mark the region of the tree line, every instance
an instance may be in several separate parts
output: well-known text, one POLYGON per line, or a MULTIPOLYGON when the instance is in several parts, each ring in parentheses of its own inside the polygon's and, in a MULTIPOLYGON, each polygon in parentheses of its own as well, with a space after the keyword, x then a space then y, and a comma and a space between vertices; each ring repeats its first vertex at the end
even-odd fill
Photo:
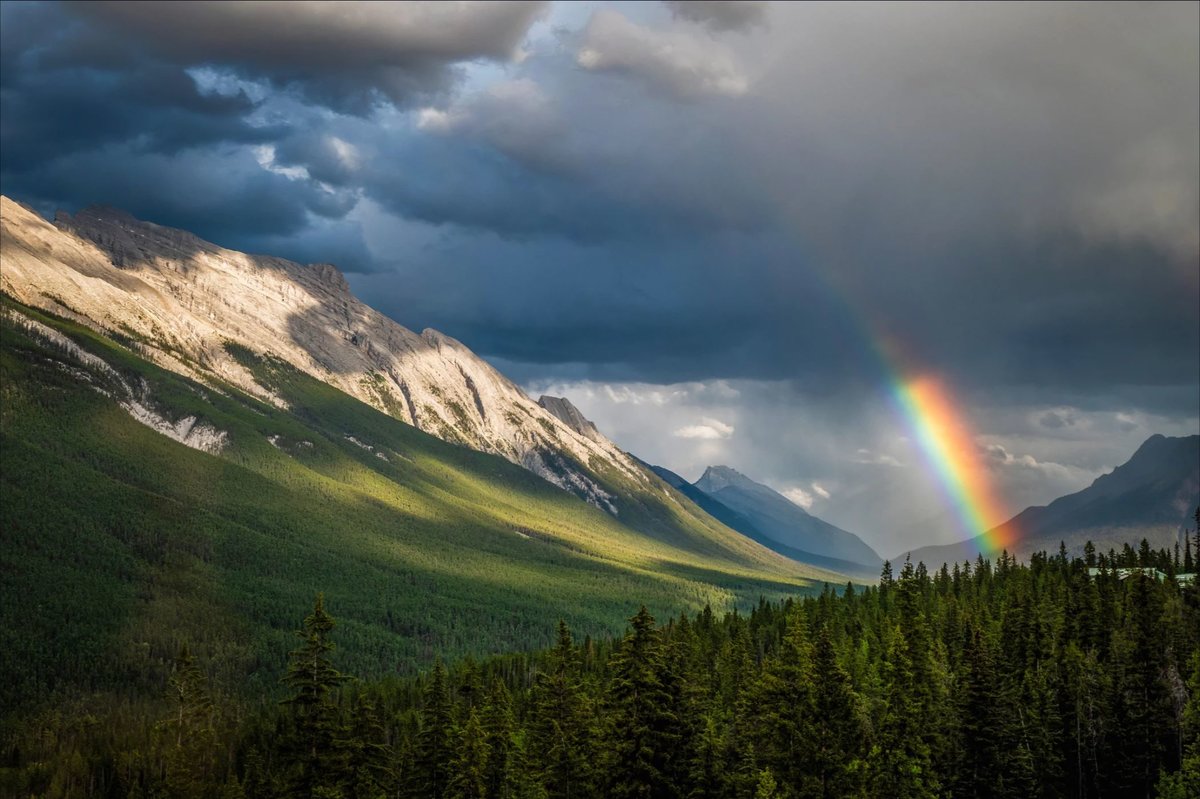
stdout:
POLYGON ((1175 578, 1195 567, 1190 539, 1182 552, 1139 548, 1099 555, 1089 545, 1083 558, 1038 554, 1025 565, 1006 555, 929 571, 921 564, 885 565, 878 586, 848 586, 740 612, 687 614, 659 623, 642 607, 617 640, 576 640, 563 622, 549 651, 435 665, 419 678, 358 680, 339 672, 336 623, 320 595, 304 621, 280 682, 280 696, 243 697, 206 679, 204 666, 183 650, 171 669, 164 705, 123 748, 100 745, 106 735, 85 725, 50 741, 32 727, 10 743, 0 783, 18 796, 99 795, 118 797, 373 799, 380 797, 483 799, 889 797, 1200 797, 1200 590, 1175 578))

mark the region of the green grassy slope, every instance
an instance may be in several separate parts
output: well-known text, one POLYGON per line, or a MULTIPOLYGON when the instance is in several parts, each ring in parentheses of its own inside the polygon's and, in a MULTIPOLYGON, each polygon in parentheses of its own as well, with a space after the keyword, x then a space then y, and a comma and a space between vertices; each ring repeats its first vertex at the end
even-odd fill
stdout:
POLYGON ((639 601, 657 613, 743 603, 799 590, 838 576, 802 568, 745 541, 666 493, 660 501, 644 490, 621 509, 642 533, 498 457, 445 444, 281 363, 237 353, 290 407, 280 410, 228 388, 214 390, 158 368, 87 328, 5 301, 5 307, 57 329, 116 369, 127 384, 148 388, 149 403, 172 421, 191 415, 227 433, 229 444, 219 457, 185 447, 137 422, 97 387, 116 393, 110 377, 15 324, 8 309, 0 333, 0 651, 0 705, 43 698, 69 687, 136 690, 186 641, 220 673, 273 681, 291 644, 296 612, 321 590, 340 619, 341 663, 362 676, 409 670, 439 652, 481 654, 542 645, 560 615, 582 634, 616 631, 639 601))

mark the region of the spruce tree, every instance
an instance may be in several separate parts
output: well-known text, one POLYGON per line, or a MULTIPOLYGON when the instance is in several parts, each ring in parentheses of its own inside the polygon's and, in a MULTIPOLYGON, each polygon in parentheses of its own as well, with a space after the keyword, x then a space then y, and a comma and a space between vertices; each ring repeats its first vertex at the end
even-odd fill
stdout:
POLYGON ((336 787, 344 777, 347 751, 339 712, 333 693, 347 679, 333 667, 331 655, 335 647, 329 637, 336 623, 323 607, 323 594, 318 594, 311 614, 304 619, 304 628, 296 633, 302 644, 289 654, 287 671, 282 681, 293 694, 283 703, 290 711, 293 732, 290 749, 288 782, 291 795, 305 798, 316 796, 318 791, 336 787))
POLYGON ((667 799, 676 795, 675 787, 670 781, 666 766, 673 748, 678 740, 677 720, 670 711, 670 696, 663 684, 663 648, 660 634, 650 614, 644 606, 630 619, 631 629, 618 645, 610 660, 611 675, 607 695, 608 721, 605 738, 606 743, 608 796, 614 799, 667 799))
POLYGON ((579 659, 568 626, 560 619, 556 646, 548 655, 545 669, 537 673, 533 690, 533 717, 531 721, 530 752, 540 766, 541 779, 549 799, 576 799, 590 795, 593 782, 593 769, 590 761, 591 733, 587 716, 585 698, 581 689, 579 659))
POLYGON ((429 682, 424 692, 416 748, 412 786, 417 796, 442 797, 449 783, 451 763, 455 755, 455 734, 452 708, 445 665, 439 659, 435 663, 429 682))
POLYGON ((786 632, 776 652, 764 665, 756 693, 754 727, 754 742, 760 763, 771 771, 774 778, 789 791, 803 795, 820 794, 820 778, 815 772, 818 742, 816 732, 813 683, 813 655, 803 611, 797 608, 788 615, 786 632))
POLYGON ((878 731, 870 759, 870 789, 875 795, 892 799, 930 799, 938 795, 940 788, 938 778, 933 772, 930 750, 924 739, 918 696, 915 686, 915 677, 905 635, 894 626, 888 633, 888 648, 883 667, 885 694, 882 715, 877 724, 878 731))
POLYGON ((385 728, 371 699, 360 693, 355 698, 350 711, 350 726, 347 744, 347 799, 374 799, 389 792, 395 782, 391 767, 392 755, 385 728))
POLYGON ((488 757, 484 780, 487 796, 491 799, 516 799, 520 779, 520 752, 514 741, 515 727, 509 692, 503 681, 497 678, 492 682, 482 710, 481 721, 488 757))
POLYGON ((166 786, 172 795, 186 799, 205 795, 207 786, 213 779, 216 732, 214 725, 214 707, 207 688, 207 682, 185 644, 175 660, 173 671, 168 681, 168 696, 174 708, 171 716, 161 724, 168 738, 166 786))
POLYGON ((489 749, 477 709, 473 708, 468 711, 467 718, 460 731, 456 754, 451 763, 449 780, 447 786, 446 795, 448 799, 485 799, 489 796, 487 788, 489 749))
POLYGON ((818 635, 814 651, 813 665, 814 731, 813 770, 820 786, 820 795, 824 799, 858 795, 864 780, 867 731, 860 710, 860 699, 853 689, 848 676, 839 663, 827 629, 823 628, 818 635))

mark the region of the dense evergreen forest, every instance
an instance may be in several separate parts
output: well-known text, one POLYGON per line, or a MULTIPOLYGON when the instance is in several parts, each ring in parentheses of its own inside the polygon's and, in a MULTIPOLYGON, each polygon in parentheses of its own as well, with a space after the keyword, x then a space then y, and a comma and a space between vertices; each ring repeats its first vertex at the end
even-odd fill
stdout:
POLYGON ((340 672, 334 605, 318 597, 300 630, 276 696, 250 696, 237 685, 216 685, 186 649, 164 673, 158 703, 94 708, 85 700, 58 704, 8 730, 0 790, 12 796, 429 798, 622 797, 1200 797, 1200 589, 1174 576, 1196 570, 1190 539, 1182 553, 1128 548, 1122 553, 1035 556, 1027 566, 1004 556, 929 573, 922 564, 885 567, 878 586, 837 589, 776 604, 764 601, 750 613, 704 613, 657 622, 643 607, 618 641, 575 640, 564 623, 550 651, 438 665, 418 678, 359 680, 340 672))

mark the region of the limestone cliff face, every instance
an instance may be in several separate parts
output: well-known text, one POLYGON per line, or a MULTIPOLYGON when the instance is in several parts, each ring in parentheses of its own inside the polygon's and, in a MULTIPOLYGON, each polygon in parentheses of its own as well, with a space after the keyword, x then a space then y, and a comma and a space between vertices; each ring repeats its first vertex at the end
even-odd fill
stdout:
POLYGON ((616 509, 596 473, 612 469, 639 483, 648 484, 647 474, 595 429, 582 431, 527 397, 519 388, 459 342, 432 329, 414 333, 354 298, 341 272, 329 264, 307 265, 225 249, 183 231, 143 222, 115 209, 89 208, 74 216, 59 214, 53 224, 8 198, 0 198, 0 289, 27 304, 52 311, 113 334, 163 366, 208 383, 225 381, 257 396, 276 401, 226 349, 229 342, 277 358, 397 418, 445 440, 504 457, 614 513, 616 509))

